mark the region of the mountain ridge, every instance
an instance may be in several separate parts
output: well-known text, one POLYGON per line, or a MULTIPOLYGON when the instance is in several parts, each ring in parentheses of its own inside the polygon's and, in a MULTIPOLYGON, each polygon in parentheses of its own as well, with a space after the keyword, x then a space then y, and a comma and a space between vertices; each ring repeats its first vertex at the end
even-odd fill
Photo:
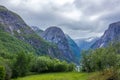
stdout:
POLYGON ((40 34, 40 36, 49 42, 51 42, 55 44, 56 44, 63 54, 61 55, 63 56, 69 61, 73 61, 78 63, 79 64, 80 57, 79 48, 77 48, 77 46, 75 42, 67 35, 63 32, 61 28, 54 26, 50 26, 52 27, 47 28, 44 32, 40 34), (75 47, 79 50, 77 50, 73 47, 75 47))
POLYGON ((120 21, 113 23, 109 25, 109 27, 104 33, 102 37, 97 41, 96 41, 94 45, 92 45, 92 48, 99 48, 108 46, 110 43, 117 42, 118 41, 119 43, 120 39, 120 21))
POLYGON ((35 53, 39 55, 48 55, 54 57, 59 57, 60 52, 58 48, 55 45, 48 42, 43 39, 34 32, 24 21, 20 16, 13 12, 2 6, 0 8, 0 26, 1 24, 0 29, 1 30, 8 33, 13 36, 19 39, 20 40, 21 40, 27 43, 28 44, 29 44, 35 49, 35 53), (56 56, 54 55, 59 54, 56 56))
MULTIPOLYGON (((71 45, 70 47, 68 40, 65 35, 63 31, 59 28, 54 27, 52 28, 56 28, 55 31, 53 30, 52 32, 57 32, 52 35, 53 36, 55 36, 54 39, 54 41, 59 41, 54 43, 53 43, 50 41, 49 41, 40 35, 39 34, 46 32, 41 30, 34 27, 36 26, 32 27, 34 26, 31 27, 25 23, 23 19, 17 14, 11 11, 4 7, 0 7, 0 30, 7 33, 7 34, 11 35, 16 38, 25 43, 30 45, 35 51, 34 53, 40 55, 48 56, 60 59, 61 60, 65 60, 69 62, 73 62, 79 64, 79 59, 78 55, 73 53, 71 49, 71 45), (62 38, 59 38, 60 36, 62 38), (58 35, 59 37, 57 37, 58 35), (58 45, 59 43, 59 47, 58 45), (61 39, 63 40, 60 40, 61 39)), ((51 36, 50 34, 52 34, 51 31, 50 33, 49 36, 51 36)), ((47 32, 46 34, 48 34, 47 32)))

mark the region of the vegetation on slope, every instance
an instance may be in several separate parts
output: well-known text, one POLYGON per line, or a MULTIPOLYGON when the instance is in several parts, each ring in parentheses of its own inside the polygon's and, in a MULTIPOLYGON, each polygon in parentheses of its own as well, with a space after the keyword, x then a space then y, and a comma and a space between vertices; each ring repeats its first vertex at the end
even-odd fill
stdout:
POLYGON ((11 55, 15 54, 20 52, 20 51, 28 53, 29 52, 33 52, 34 53, 35 52, 33 48, 31 48, 33 47, 28 44, 24 42, 19 40, 13 36, 8 34, 8 33, 1 31, 0 32, 0 55, 4 57, 6 57, 4 55, 6 54, 11 55))

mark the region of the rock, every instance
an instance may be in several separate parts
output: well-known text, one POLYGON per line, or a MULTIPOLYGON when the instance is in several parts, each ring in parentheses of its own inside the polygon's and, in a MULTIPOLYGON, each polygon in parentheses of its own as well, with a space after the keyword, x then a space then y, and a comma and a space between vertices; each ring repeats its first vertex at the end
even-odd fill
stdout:
POLYGON ((110 24, 108 29, 107 29, 102 37, 97 41, 96 42, 92 47, 92 48, 96 48, 105 47, 110 43, 113 42, 120 41, 120 22, 116 22, 111 24, 110 24))
MULTIPOLYGON (((74 49, 73 51, 73 46, 72 48, 73 42, 72 45, 70 40, 73 40, 68 36, 66 36, 62 30, 60 28, 53 26, 54 27, 50 27, 46 29, 42 34, 41 32, 41 37, 48 41, 48 42, 52 42, 52 43, 56 44, 62 53, 62 56, 67 59, 67 61, 71 62, 72 61, 77 62, 75 63, 79 63, 80 55, 80 53, 79 55, 77 51, 76 54, 74 49)), ((76 46, 78 45, 73 45, 76 46)), ((79 52, 79 47, 78 50, 79 52)))

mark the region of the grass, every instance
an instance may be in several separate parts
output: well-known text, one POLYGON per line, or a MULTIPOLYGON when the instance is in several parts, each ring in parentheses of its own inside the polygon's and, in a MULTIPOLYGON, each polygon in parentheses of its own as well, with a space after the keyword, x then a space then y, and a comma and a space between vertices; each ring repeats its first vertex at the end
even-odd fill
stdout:
POLYGON ((16 78, 18 79, 12 79, 15 80, 87 80, 90 75, 90 73, 85 73, 71 72, 66 72, 62 73, 48 73, 36 75, 32 75, 24 77, 16 78))

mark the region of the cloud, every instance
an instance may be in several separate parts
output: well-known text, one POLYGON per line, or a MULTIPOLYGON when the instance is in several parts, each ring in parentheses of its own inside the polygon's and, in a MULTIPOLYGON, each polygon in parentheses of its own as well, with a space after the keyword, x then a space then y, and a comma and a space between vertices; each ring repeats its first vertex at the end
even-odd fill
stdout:
POLYGON ((39 27, 44 30, 50 26, 57 26, 63 29, 64 32, 68 34, 73 38, 75 39, 78 38, 96 36, 101 36, 108 27, 109 24, 120 20, 120 15, 119 17, 120 11, 120 0, 82 0, 0 0, 0 4, 5 6, 9 9, 19 14, 25 21, 28 25, 32 26, 34 25, 39 27))

